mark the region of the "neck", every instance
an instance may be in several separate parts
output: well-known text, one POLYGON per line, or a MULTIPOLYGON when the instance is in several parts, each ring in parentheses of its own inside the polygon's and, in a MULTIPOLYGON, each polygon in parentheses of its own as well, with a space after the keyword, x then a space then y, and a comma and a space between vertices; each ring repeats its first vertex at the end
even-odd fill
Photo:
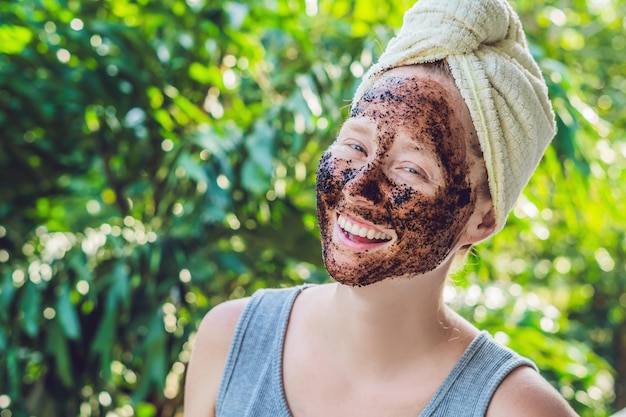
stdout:
POLYGON ((413 361, 417 358, 428 359, 438 345, 454 338, 454 324, 447 313, 442 301, 442 295, 447 269, 443 272, 435 272, 414 277, 404 277, 386 280, 364 287, 353 287, 337 284, 334 292, 329 299, 328 318, 333 323, 331 339, 337 341, 337 353, 345 356, 346 360, 363 362, 358 367, 365 372, 370 371, 374 373, 391 369, 404 367, 409 360, 413 361))

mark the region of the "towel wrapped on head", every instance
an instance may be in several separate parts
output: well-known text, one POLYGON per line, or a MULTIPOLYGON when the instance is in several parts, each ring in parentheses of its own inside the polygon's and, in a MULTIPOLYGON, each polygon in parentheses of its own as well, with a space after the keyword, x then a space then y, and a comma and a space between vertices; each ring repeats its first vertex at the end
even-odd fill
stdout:
POLYGON ((365 75, 352 100, 353 107, 378 77, 385 71, 396 67, 445 60, 468 108, 478 135, 488 174, 489 188, 493 200, 496 223, 495 233, 503 228, 509 213, 539 162, 545 150, 555 134, 554 114, 547 93, 547 87, 538 66, 530 53, 519 18, 506 0, 420 0, 404 14, 403 24, 396 37, 392 39, 378 61, 365 75))

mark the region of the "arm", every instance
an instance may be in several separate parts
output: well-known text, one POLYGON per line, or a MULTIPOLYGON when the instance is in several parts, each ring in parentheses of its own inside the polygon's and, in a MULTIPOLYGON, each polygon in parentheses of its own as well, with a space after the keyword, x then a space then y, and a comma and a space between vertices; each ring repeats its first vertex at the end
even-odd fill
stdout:
POLYGON ((487 410, 486 417, 579 417, 562 397, 539 373, 528 367, 524 366, 516 369, 508 375, 497 389, 487 410))
POLYGON ((196 335, 191 357, 187 369, 184 400, 184 415, 198 417, 214 417, 217 396, 232 337, 239 318, 248 300, 248 298, 224 302, 218 305, 209 311, 202 320, 196 335))

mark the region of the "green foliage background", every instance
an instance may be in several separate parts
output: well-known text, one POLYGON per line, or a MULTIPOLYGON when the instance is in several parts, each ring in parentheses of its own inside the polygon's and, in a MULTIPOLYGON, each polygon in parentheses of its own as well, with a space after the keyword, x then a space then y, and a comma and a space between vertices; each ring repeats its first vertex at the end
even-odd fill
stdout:
MULTIPOLYGON (((256 288, 325 281, 316 229, 314 178, 317 160, 343 120, 359 76, 381 52, 411 2, 407 0, 270 0, 241 2, 218 0, 16 0, 0 2, 0 416, 180 416, 183 379, 195 328, 205 312, 219 301, 252 293, 256 288)), ((626 6, 622 0, 518 0, 514 5, 523 19, 533 51, 547 79, 560 126, 558 134, 503 232, 480 246, 446 293, 450 302, 480 326, 534 361, 582 416, 605 416, 626 405, 626 265, 625 179, 626 6)))

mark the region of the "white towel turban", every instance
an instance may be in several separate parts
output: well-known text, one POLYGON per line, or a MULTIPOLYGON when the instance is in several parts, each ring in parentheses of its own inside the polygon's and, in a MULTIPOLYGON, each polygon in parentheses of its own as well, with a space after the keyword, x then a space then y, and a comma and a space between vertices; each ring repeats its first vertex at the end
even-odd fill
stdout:
POLYGON ((400 66, 446 60, 456 84, 470 112, 484 156, 496 220, 495 233, 503 228, 509 213, 539 162, 545 150, 555 134, 554 114, 547 93, 547 87, 538 66, 531 56, 519 18, 506 0, 420 0, 404 14, 403 24, 396 37, 392 39, 378 61, 365 75, 353 98, 353 107, 377 78, 385 71, 400 66))

